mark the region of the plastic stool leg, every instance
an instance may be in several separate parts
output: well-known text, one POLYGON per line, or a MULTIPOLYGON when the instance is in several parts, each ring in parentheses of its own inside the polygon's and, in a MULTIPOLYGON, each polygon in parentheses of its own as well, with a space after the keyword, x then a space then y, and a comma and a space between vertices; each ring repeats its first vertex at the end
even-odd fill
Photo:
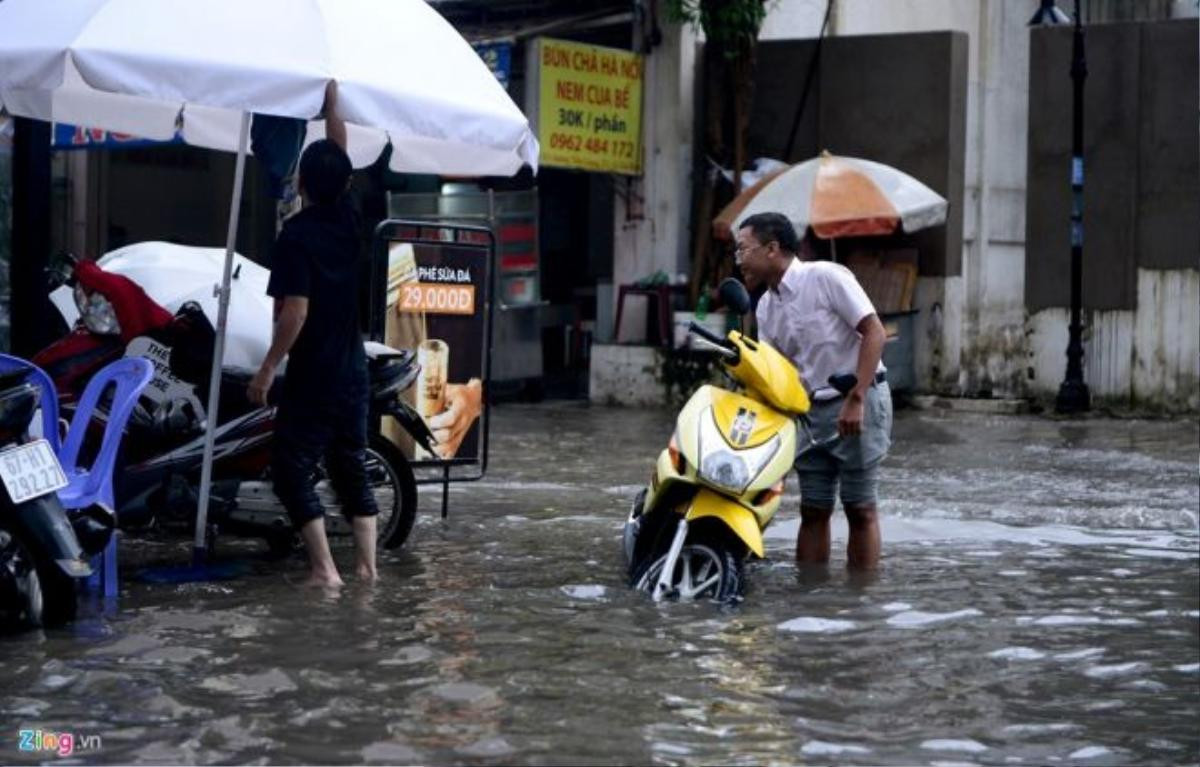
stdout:
POLYGON ((103 597, 108 598, 117 597, 118 589, 117 544, 117 534, 115 530, 107 546, 100 556, 102 560, 102 575, 101 580, 103 587, 103 597))
POLYGON ((104 554, 102 552, 90 558, 89 564, 92 568, 92 573, 85 582, 86 592, 94 594, 101 591, 103 579, 103 564, 104 554))

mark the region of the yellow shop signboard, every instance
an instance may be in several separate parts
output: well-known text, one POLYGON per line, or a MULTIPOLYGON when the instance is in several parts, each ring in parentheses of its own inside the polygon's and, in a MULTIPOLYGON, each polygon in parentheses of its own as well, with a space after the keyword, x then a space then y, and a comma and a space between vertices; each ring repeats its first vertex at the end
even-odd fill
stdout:
POLYGON ((636 175, 642 172, 641 128, 643 56, 628 51, 540 37, 536 47, 538 79, 538 134, 541 147, 541 165, 636 175))

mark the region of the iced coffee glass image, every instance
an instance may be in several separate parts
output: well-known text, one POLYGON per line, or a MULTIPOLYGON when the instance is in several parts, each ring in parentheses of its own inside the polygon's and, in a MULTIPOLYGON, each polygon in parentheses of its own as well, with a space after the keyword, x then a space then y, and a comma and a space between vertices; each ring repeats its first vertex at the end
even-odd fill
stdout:
POLYGON ((420 366, 417 382, 417 408, 420 415, 427 419, 441 412, 445 407, 445 393, 449 356, 449 346, 441 339, 427 339, 418 345, 418 362, 420 366))
MULTIPOLYGON (((438 339, 428 339, 421 342, 416 349, 420 368, 416 384, 416 408, 418 413, 428 424, 430 419, 443 411, 446 405, 446 391, 449 356, 449 348, 445 341, 438 339)), ((419 459, 434 457, 418 445, 415 449, 415 457, 419 459)))

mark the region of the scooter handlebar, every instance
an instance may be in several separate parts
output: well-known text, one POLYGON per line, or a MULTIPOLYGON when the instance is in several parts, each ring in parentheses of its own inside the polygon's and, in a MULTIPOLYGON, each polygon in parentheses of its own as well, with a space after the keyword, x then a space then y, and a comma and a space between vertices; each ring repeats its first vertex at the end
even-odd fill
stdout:
POLYGON ((720 337, 694 322, 689 322, 689 333, 696 335, 695 348, 714 352, 723 357, 728 365, 735 366, 740 362, 740 354, 738 348, 727 340, 720 337))
POLYGON ((724 338, 712 332, 703 326, 698 324, 694 321, 689 321, 689 332, 695 334, 716 345, 726 348, 730 348, 729 342, 724 338))

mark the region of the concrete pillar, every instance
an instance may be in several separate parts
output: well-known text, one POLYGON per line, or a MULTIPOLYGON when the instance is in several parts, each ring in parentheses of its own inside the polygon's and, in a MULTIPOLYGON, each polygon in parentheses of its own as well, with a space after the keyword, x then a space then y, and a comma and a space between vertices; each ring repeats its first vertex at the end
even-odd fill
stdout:
MULTIPOLYGON (((693 117, 696 33, 690 25, 662 24, 663 42, 646 55, 642 120, 643 172, 642 177, 617 177, 614 181, 614 286, 632 282, 660 270, 671 276, 688 271, 688 253, 692 192, 693 117)), ((645 326, 645 300, 631 300, 626 304, 621 339, 642 338, 645 326)), ((614 312, 617 293, 613 290, 614 312)))
POLYGON ((22 118, 16 118, 12 160, 12 242, 10 268, 11 310, 11 348, 18 356, 29 357, 42 348, 49 339, 47 335, 51 308, 47 295, 46 267, 49 259, 50 239, 50 123, 22 118))

